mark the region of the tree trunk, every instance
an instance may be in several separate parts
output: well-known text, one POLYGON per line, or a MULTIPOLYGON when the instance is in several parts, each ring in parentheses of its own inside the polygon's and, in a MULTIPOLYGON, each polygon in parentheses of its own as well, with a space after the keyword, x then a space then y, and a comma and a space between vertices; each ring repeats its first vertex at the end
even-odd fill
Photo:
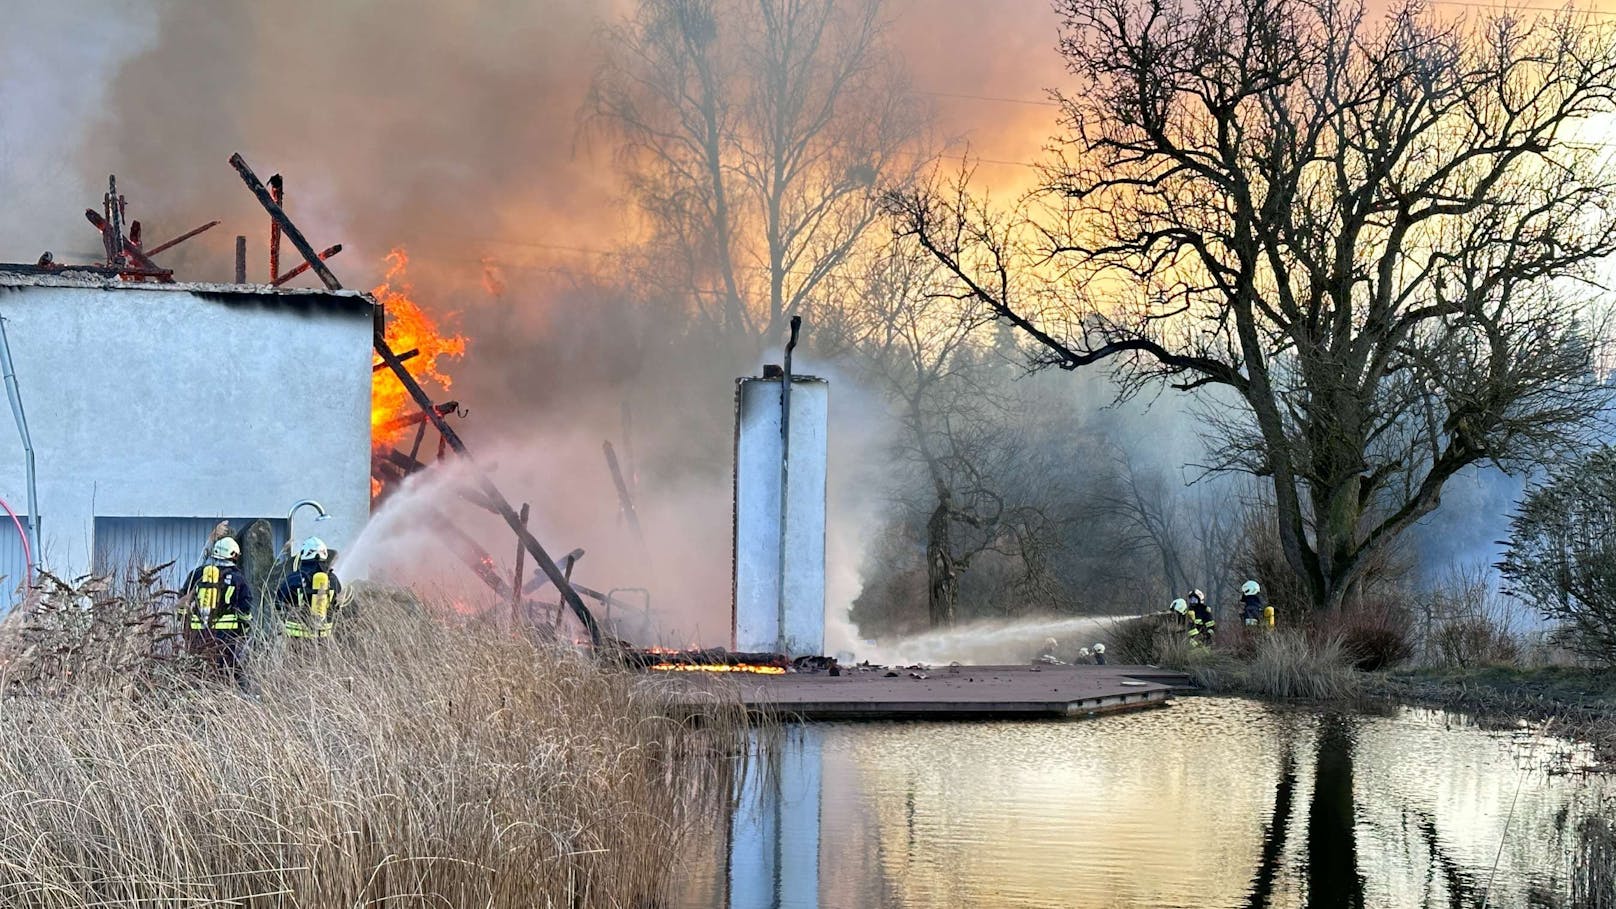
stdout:
POLYGON ((932 627, 944 627, 954 625, 958 590, 958 574, 951 548, 950 531, 951 509, 950 495, 945 491, 940 492, 937 505, 930 517, 927 528, 928 596, 929 617, 932 627))

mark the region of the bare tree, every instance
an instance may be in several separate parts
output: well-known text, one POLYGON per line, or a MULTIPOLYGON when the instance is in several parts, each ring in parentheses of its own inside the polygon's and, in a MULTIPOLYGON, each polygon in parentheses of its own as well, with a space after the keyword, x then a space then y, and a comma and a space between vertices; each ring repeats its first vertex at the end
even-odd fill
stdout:
POLYGON ((916 146, 926 118, 885 41, 884 0, 639 0, 636 13, 610 30, 606 41, 608 61, 596 76, 587 112, 616 133, 631 192, 648 222, 652 252, 647 276, 665 289, 688 296, 701 322, 717 333, 746 337, 771 336, 816 297, 880 212, 879 193, 905 184, 920 166, 916 146))
POLYGON ((1113 457, 1117 483, 1115 493, 1100 496, 1098 506, 1100 511, 1117 519, 1126 533, 1120 542, 1131 548, 1153 552, 1159 560, 1166 591, 1181 593, 1191 588, 1190 574, 1185 563, 1193 560, 1192 545, 1183 527, 1182 502, 1172 494, 1161 476, 1144 471, 1124 452, 1118 451, 1113 457))
POLYGON ((859 290, 831 321, 826 352, 850 355, 860 370, 891 401, 899 427, 898 454, 918 469, 927 494, 904 503, 922 509, 927 562, 928 616, 935 627, 957 621, 961 578, 976 558, 990 553, 1006 557, 1021 565, 1020 596, 1048 595, 1043 560, 1054 527, 1040 507, 1006 494, 1006 475, 1026 466, 1026 452, 1007 417, 999 382, 1008 364, 996 363, 982 328, 991 321, 992 311, 978 301, 943 292, 943 272, 935 261, 912 244, 896 243, 862 258, 855 275, 859 290))
POLYGON ((1599 165, 1600 149, 1577 142, 1577 129, 1616 108, 1616 62, 1611 31, 1568 13, 1524 23, 1505 14, 1468 22, 1440 19, 1410 0, 1370 26, 1362 7, 1335 1, 1061 0, 1063 55, 1080 86, 1061 100, 1065 132, 1043 186, 1017 218, 992 213, 962 190, 898 194, 892 199, 907 231, 944 264, 968 293, 1039 342, 1041 363, 1071 369, 1110 359, 1130 391, 1155 381, 1209 395, 1217 467, 1248 471, 1271 481, 1283 556, 1318 608, 1335 608, 1354 590, 1378 551, 1439 504, 1445 481, 1479 460, 1510 468, 1562 451, 1605 399, 1591 368, 1599 318, 1583 285, 1596 261, 1616 250, 1615 170, 1599 165))

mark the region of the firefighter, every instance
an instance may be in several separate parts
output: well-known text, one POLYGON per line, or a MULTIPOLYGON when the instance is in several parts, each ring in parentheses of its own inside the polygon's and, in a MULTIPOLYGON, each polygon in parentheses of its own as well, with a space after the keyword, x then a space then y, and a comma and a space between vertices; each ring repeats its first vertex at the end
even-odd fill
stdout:
POLYGON ((1172 619, 1177 626, 1181 628, 1187 628, 1189 624, 1189 614, 1187 601, 1183 598, 1176 598, 1171 603, 1169 609, 1172 619))
POLYGON ((1198 589, 1194 589, 1185 597, 1189 611, 1189 628, 1188 635, 1193 646, 1211 646, 1215 635, 1216 625, 1210 605, 1206 603, 1204 593, 1198 589))
POLYGON ((1105 655, 1106 648, 1103 642, 1093 644, 1092 652, 1095 663, 1102 666, 1106 664, 1105 655))
POLYGON ((1263 622, 1265 616, 1271 617, 1271 610, 1265 610, 1259 583, 1255 580, 1248 580, 1242 585, 1241 592, 1242 616, 1244 625, 1249 628, 1256 627, 1263 622))
POLYGON ((192 652, 207 657, 219 668, 237 680, 249 629, 253 599, 249 578, 236 564, 240 557, 240 547, 234 539, 224 536, 213 543, 208 562, 190 572, 182 588, 187 639, 192 652))
POLYGON ((325 543, 317 537, 310 537, 301 544, 292 570, 277 587, 275 601, 281 613, 282 628, 287 637, 299 639, 323 639, 330 637, 334 624, 335 612, 342 604, 342 587, 336 575, 329 565, 330 553, 325 543))

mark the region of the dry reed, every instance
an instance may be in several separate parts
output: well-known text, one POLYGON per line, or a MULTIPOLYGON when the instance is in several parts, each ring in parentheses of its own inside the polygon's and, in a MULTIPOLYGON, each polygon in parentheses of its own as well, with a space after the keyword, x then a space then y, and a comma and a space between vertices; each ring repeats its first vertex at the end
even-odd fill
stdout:
POLYGON ((73 628, 123 626, 156 642, 151 604, 104 599, 69 606, 93 615, 9 635, 8 698, 0 704, 0 904, 21 907, 150 906, 354 907, 386 904, 441 907, 648 906, 661 900, 688 839, 717 827, 733 756, 742 750, 744 713, 718 703, 681 722, 670 720, 659 683, 601 667, 569 651, 490 628, 441 621, 407 597, 367 596, 332 641, 307 649, 269 638, 250 658, 250 696, 160 659, 112 674, 61 658, 83 648, 73 628))

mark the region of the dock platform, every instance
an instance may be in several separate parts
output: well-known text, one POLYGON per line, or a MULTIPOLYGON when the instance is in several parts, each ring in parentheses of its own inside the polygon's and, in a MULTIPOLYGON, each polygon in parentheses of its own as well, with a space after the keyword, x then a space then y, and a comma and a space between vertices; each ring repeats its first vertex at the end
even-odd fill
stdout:
POLYGON ((757 675, 746 673, 666 673, 689 690, 727 698, 737 693, 751 710, 790 719, 821 720, 887 719, 958 719, 1084 717, 1167 705, 1171 694, 1194 688, 1186 674, 1151 666, 1017 665, 863 669, 844 667, 838 677, 821 672, 757 675))

